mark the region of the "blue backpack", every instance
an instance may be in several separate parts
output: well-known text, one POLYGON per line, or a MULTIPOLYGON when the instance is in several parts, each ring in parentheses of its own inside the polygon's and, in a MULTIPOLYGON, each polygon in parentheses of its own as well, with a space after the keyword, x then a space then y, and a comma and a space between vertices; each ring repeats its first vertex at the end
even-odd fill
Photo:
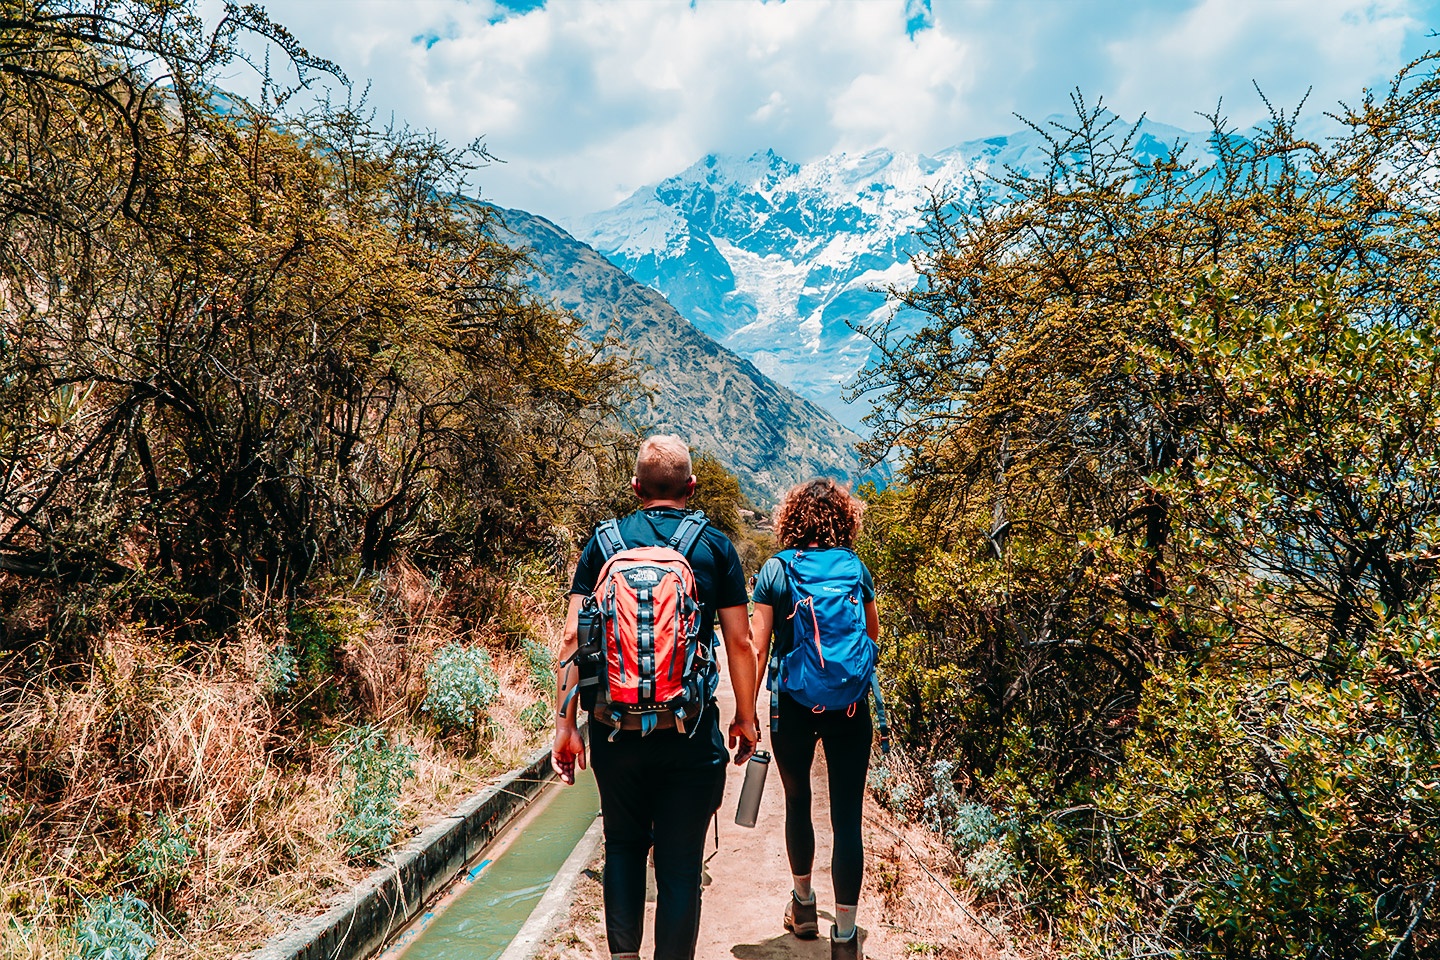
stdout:
POLYGON ((878 648, 867 632, 862 590, 864 566, 854 552, 846 548, 783 551, 776 556, 784 565, 792 609, 786 613, 793 630, 793 641, 787 650, 773 649, 768 672, 768 683, 771 693, 771 731, 778 728, 778 694, 783 690, 797 702, 816 711, 850 708, 871 693, 875 696, 882 751, 888 753, 888 725, 875 671, 878 648))

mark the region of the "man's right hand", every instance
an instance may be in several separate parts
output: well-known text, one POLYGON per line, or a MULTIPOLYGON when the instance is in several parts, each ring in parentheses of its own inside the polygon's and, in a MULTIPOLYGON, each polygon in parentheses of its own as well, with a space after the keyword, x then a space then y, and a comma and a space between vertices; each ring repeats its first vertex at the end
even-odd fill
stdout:
POLYGON ((574 785, 576 768, 583 770, 586 765, 584 740, 576 727, 572 725, 557 730, 552 748, 552 767, 566 785, 574 785))
POLYGON ((754 753, 759 742, 760 736, 757 720, 753 715, 744 720, 738 710, 730 725, 728 742, 731 750, 736 750, 732 761, 737 765, 743 764, 754 753))

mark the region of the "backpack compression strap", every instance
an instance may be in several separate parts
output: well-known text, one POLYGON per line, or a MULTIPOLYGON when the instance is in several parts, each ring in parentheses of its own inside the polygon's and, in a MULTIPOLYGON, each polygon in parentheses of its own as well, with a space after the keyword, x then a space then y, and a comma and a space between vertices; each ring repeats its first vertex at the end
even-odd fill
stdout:
MULTIPOLYGON (((767 672, 767 684, 771 690, 770 705, 770 727, 772 735, 779 731, 779 703, 781 660, 793 645, 794 641, 792 628, 791 643, 782 651, 777 644, 772 644, 771 657, 767 672)), ((789 571, 786 567, 786 562, 782 560, 781 567, 785 583, 786 595, 786 603, 793 602, 793 589, 790 585, 789 571)), ((780 553, 771 559, 779 559, 780 553)), ((776 607, 771 610, 781 609, 776 607)))
POLYGON ((890 730, 877 671, 871 677, 871 687, 876 706, 877 718, 877 726, 880 738, 880 746, 882 755, 888 755, 890 751, 890 730))
MULTIPOLYGON (((694 510, 685 515, 670 539, 669 546, 688 560, 709 522, 702 510, 694 510)), ((685 672, 688 676, 695 653, 695 643, 687 641, 685 672)), ((673 711, 682 731, 688 718, 686 707, 680 706, 673 711)), ((698 727, 693 725, 690 732, 691 736, 698 727)), ((650 717, 642 718, 642 724, 648 719, 656 719, 650 717)), ((703 711, 703 703, 699 709, 703 711)))

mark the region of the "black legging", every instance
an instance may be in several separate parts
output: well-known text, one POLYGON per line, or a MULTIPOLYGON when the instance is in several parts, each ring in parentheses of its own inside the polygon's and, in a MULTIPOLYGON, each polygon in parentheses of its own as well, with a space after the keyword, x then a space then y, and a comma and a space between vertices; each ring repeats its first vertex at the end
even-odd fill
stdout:
POLYGON ((816 841, 812 820, 811 770, 817 741, 824 744, 827 768, 833 844, 831 869, 837 904, 858 904, 863 874, 864 860, 861 826, 864 792, 872 739, 872 727, 868 699, 856 704, 852 716, 842 709, 815 713, 781 692, 779 700, 779 725, 771 736, 772 750, 786 795, 786 843, 792 874, 802 876, 812 873, 816 841))

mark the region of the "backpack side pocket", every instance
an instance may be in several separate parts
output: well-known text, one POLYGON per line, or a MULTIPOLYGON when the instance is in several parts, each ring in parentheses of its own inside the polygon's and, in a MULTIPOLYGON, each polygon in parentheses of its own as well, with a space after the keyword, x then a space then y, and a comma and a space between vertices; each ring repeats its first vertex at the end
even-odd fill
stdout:
POLYGON ((598 604, 593 596, 585 599, 578 616, 577 633, 577 649, 575 657, 579 675, 579 697, 581 708, 588 712, 594 711, 602 675, 605 669, 604 628, 602 615, 598 604))

